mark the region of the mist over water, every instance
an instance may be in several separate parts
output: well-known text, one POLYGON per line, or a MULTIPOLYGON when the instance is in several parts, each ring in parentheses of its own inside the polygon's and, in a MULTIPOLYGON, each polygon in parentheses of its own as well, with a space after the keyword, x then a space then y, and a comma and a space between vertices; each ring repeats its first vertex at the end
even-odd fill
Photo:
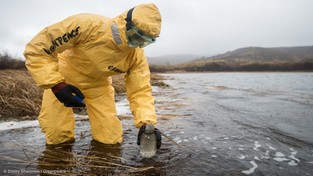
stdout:
POLYGON ((147 175, 285 175, 313 175, 313 73, 189 73, 187 74, 164 74, 167 78, 166 82, 172 87, 165 89, 154 87, 153 92, 156 102, 156 108, 158 116, 158 123, 157 127, 177 144, 164 137, 161 149, 157 151, 157 155, 150 159, 144 158, 140 155, 136 140, 138 130, 133 125, 133 120, 131 116, 125 99, 118 102, 118 110, 124 129, 124 142, 120 145, 104 145, 92 140, 88 118, 83 116, 76 116, 76 143, 53 147, 45 146, 45 141, 39 127, 34 124, 27 128, 14 128, 0 131, 0 172, 11 170, 12 172, 21 170, 37 172, 41 171, 50 172, 60 171, 72 175, 86 174, 147 175))

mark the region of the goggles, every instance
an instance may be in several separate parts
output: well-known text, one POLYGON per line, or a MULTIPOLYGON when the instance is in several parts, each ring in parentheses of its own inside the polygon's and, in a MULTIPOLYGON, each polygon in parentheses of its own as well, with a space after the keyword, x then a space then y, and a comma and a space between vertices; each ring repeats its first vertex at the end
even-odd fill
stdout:
POLYGON ((144 33, 135 26, 132 22, 132 13, 134 9, 135 8, 133 8, 128 11, 127 16, 125 19, 127 23, 126 24, 126 35, 128 42, 128 46, 133 48, 137 48, 138 47, 142 48, 156 41, 156 38, 154 38, 144 35, 144 33))
POLYGON ((137 28, 136 26, 132 26, 131 29, 130 29, 126 31, 126 35, 128 40, 128 43, 129 47, 136 48, 138 47, 143 48, 148 45, 155 42, 156 40, 156 38, 154 38, 144 35, 142 31, 137 28))

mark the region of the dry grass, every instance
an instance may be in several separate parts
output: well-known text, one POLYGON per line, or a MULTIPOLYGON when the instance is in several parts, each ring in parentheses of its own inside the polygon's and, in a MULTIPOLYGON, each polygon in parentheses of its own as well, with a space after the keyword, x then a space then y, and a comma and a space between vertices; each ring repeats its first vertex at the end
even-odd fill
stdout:
POLYGON ((29 73, 25 70, 0 70, 0 117, 3 118, 30 116, 37 116, 40 110, 41 98, 43 90, 42 90, 36 86, 29 73))
POLYGON ((112 83, 115 90, 116 95, 119 96, 125 93, 126 91, 125 83, 124 79, 124 75, 122 74, 118 74, 120 75, 116 75, 112 76, 112 82, 114 83, 112 83))
POLYGON ((151 84, 152 86, 156 86, 166 88, 164 87, 169 87, 169 85, 168 85, 162 81, 165 80, 165 77, 161 75, 155 74, 151 74, 151 84))
MULTIPOLYGON (((0 119, 9 118, 14 118, 33 119, 37 117, 39 113, 40 109, 43 90, 36 86, 33 80, 27 70, 0 70, 0 119)), ((117 96, 123 95, 126 91, 124 79, 124 75, 113 76, 113 84, 117 96)), ((161 81, 164 79, 162 76, 152 74, 151 79, 152 85, 166 87, 168 86, 161 81)), ((77 111, 83 111, 80 109, 75 109, 75 113, 77 111)))

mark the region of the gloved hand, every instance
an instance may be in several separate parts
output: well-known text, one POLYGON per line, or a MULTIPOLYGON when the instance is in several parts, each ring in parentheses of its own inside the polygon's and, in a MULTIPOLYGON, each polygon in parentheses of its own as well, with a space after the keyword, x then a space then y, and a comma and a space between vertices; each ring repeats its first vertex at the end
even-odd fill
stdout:
MULTIPOLYGON (((157 142, 156 146, 157 144, 157 148, 158 150, 161 146, 162 142, 161 132, 156 128, 154 128, 154 132, 156 135, 157 142)), ((138 133, 137 140, 137 145, 140 145, 142 133, 143 134, 145 131, 146 124, 143 124, 140 129, 138 133)))
POLYGON ((63 103, 66 107, 85 107, 83 100, 85 98, 81 91, 76 87, 72 85, 68 84, 64 83, 66 82, 61 82, 51 88, 53 93, 54 93, 58 100, 63 103))

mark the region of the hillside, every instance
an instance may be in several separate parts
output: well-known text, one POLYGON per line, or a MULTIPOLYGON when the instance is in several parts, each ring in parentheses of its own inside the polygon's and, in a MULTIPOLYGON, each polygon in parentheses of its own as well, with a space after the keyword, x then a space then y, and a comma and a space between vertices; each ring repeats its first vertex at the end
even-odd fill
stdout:
MULTIPOLYGON (((204 59, 208 61, 215 60, 239 61, 262 62, 269 62, 267 61, 273 62, 277 61, 290 62, 300 62, 313 61, 313 46, 304 46, 302 47, 283 47, 271 48, 253 47, 249 47, 237 49, 233 51, 227 52, 223 54, 218 55, 204 59)), ((196 62, 198 61, 193 61, 196 62)))
POLYGON ((211 57, 203 58, 188 62, 179 65, 173 66, 166 68, 158 66, 151 67, 151 71, 173 71, 177 70, 184 71, 313 71, 313 46, 301 46, 297 47, 281 47, 273 48, 251 47, 242 48, 227 52, 223 54, 216 55, 211 57))

